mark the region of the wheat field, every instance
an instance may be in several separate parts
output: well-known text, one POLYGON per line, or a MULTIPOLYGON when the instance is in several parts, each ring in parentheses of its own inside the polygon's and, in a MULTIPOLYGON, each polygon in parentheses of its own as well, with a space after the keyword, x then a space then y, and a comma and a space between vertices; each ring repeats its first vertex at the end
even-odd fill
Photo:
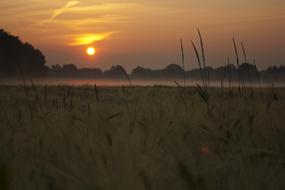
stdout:
POLYGON ((208 88, 206 92, 203 88, 185 87, 166 87, 162 86, 146 87, 107 87, 85 86, 78 87, 64 86, 30 86, 0 86, 0 189, 59 190, 87 189, 96 190, 178 190, 238 190, 243 189, 254 190, 266 189, 281 190, 285 188, 285 88, 243 88, 242 93, 236 88, 208 88))

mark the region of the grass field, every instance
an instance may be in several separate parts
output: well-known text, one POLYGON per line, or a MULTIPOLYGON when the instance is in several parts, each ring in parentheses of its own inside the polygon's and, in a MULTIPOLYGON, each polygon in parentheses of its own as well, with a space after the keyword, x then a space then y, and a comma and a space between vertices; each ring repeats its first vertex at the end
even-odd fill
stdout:
POLYGON ((256 89, 243 89, 242 94, 236 89, 210 89, 205 93, 197 88, 169 87, 124 87, 108 88, 87 86, 77 87, 52 87, 36 86, 24 88, 23 86, 0 86, 0 189, 58 190, 88 189, 97 190, 175 190, 238 190, 242 189, 249 190, 285 190, 285 89, 278 88, 256 89))

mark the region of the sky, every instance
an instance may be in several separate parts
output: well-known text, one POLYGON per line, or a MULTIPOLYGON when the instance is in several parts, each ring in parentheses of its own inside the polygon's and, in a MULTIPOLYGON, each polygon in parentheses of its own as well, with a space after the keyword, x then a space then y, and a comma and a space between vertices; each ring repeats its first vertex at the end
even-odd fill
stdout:
POLYGON ((44 53, 48 65, 61 64, 75 64, 79 67, 95 67, 103 69, 108 69, 113 65, 121 64, 129 71, 137 66, 141 66, 155 69, 166 67, 169 63, 181 64, 179 39, 183 39, 186 59, 186 68, 191 69, 197 67, 197 63, 191 43, 191 39, 198 44, 197 28, 200 28, 205 44, 207 64, 213 67, 224 65, 226 59, 229 55, 234 64, 234 51, 231 38, 235 37, 241 54, 240 44, 242 40, 245 45, 249 61, 255 60, 259 68, 265 68, 272 65, 285 65, 285 0, 279 0, 159 0, 48 0, 0 0, 0 27, 14 35, 20 36, 23 41, 30 43, 44 53), (89 45, 96 48, 96 56, 86 56, 86 49, 89 45))

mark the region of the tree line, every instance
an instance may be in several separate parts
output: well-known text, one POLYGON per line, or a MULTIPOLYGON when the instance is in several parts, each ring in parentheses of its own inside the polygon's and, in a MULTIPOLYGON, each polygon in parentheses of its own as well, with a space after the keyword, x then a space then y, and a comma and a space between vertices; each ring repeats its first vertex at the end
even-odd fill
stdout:
MULTIPOLYGON (((103 71, 97 68, 78 68, 73 64, 46 66, 46 62, 45 57, 41 51, 33 47, 31 44, 22 42, 18 37, 12 35, 1 29, 0 32, 0 77, 5 78, 21 77, 21 75, 32 77, 42 77, 65 78, 91 78, 98 79, 100 78, 105 79, 121 79, 125 78, 126 70, 120 65, 112 66, 109 70, 103 71)), ((285 66, 272 66, 259 72, 256 65, 244 62, 237 68, 235 65, 231 64, 216 68, 208 67, 202 68, 204 73, 208 73, 211 80, 229 80, 236 81, 239 75, 245 81, 254 81, 258 80, 269 81, 285 81, 285 66)), ((180 79, 184 77, 188 79, 201 79, 201 70, 197 69, 186 71, 179 65, 175 64, 171 64, 164 68, 155 70, 148 68, 138 67, 132 70, 129 76, 132 79, 180 79)))

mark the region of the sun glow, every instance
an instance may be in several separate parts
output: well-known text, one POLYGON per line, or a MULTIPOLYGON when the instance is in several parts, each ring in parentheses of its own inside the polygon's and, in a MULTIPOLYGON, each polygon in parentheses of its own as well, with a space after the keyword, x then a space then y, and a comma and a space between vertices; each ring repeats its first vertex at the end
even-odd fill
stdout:
POLYGON ((83 34, 75 35, 71 37, 73 40, 73 42, 68 45, 75 46, 88 45, 93 43, 97 41, 101 41, 111 36, 113 34, 118 32, 107 32, 105 33, 89 34, 83 34))
POLYGON ((91 56, 95 55, 96 51, 94 47, 88 47, 86 51, 86 53, 90 56, 91 56))

